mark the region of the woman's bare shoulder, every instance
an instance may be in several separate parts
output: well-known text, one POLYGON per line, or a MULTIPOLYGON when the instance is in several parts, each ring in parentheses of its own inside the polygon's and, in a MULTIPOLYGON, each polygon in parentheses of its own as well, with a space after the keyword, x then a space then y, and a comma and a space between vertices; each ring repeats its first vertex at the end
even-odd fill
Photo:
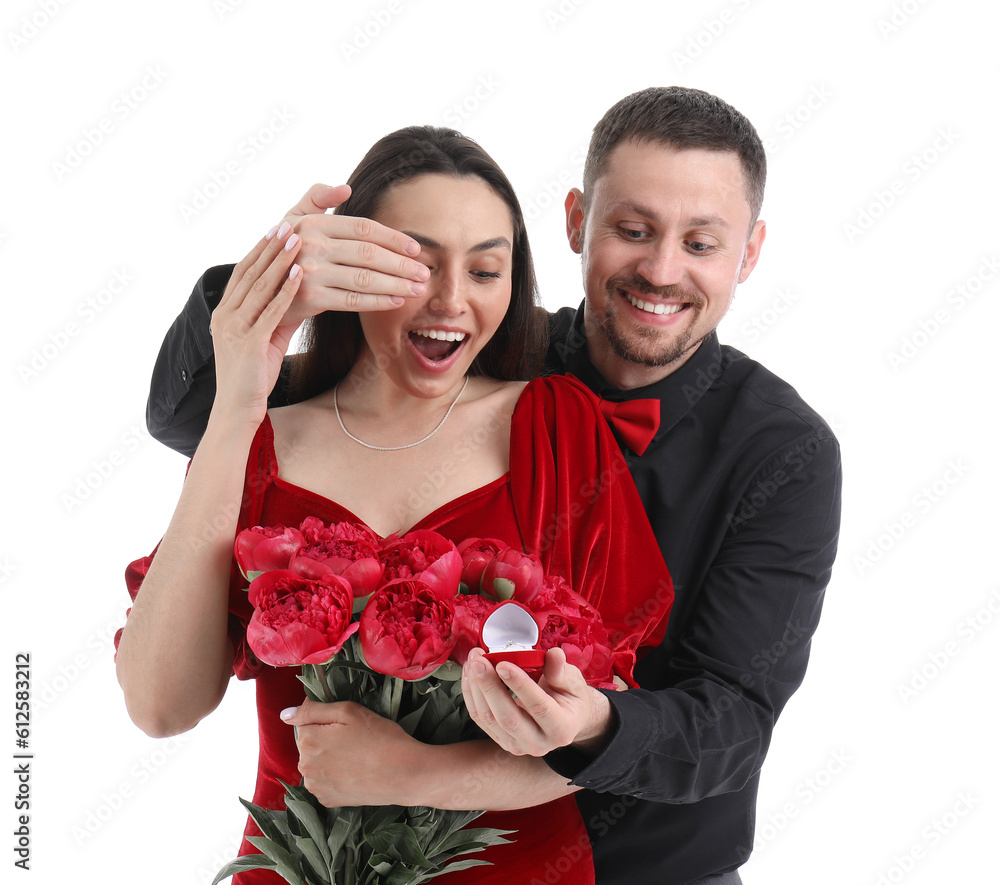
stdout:
POLYGON ((315 426, 318 420, 332 416, 332 404, 327 394, 320 395, 304 401, 288 405, 268 409, 268 415, 276 438, 291 442, 304 436, 309 429, 315 426))
POLYGON ((493 410, 512 411, 522 392, 529 382, 517 381, 503 381, 482 377, 470 378, 470 400, 482 400, 484 405, 493 410))

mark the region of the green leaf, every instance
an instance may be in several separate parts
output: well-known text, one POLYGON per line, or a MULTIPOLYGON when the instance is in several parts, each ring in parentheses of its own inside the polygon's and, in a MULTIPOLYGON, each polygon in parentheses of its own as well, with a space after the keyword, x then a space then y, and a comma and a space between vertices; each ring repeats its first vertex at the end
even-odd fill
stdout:
POLYGON ((274 870, 292 885, 307 885, 302 872, 301 861, 292 851, 288 850, 266 838, 247 836, 247 841, 275 862, 274 870))
MULTIPOLYGON (((304 874, 310 885, 332 885, 330 874, 330 864, 323 856, 320 849, 311 838, 300 837, 295 840, 295 849, 305 862, 304 874)), ((324 840, 321 844, 323 849, 328 852, 329 848, 324 840)))
POLYGON ((296 817, 318 850, 322 852, 322 863, 324 867, 329 866, 332 856, 327 842, 325 827, 316 809, 310 803, 294 797, 290 789, 286 789, 286 806, 288 813, 296 817))
POLYGON ((258 854, 256 855, 246 855, 230 862, 223 867, 216 876, 211 885, 218 885, 222 880, 240 872, 259 869, 275 869, 276 864, 265 855, 258 854))
POLYGON ((362 806, 362 831, 365 838, 374 833, 401 820, 405 814, 405 810, 402 806, 387 805, 385 806, 362 806))
POLYGON ((464 859, 462 860, 457 860, 447 865, 443 869, 431 873, 425 876, 421 881, 428 881, 439 876, 472 868, 477 866, 490 865, 494 865, 490 862, 479 859, 464 859))
POLYGON ((420 724, 426 708, 426 704, 421 704, 421 706, 399 719, 398 723, 405 732, 410 735, 414 735, 420 724))
POLYGON ((248 811, 250 815, 264 836, 276 843, 287 848, 290 844, 289 839, 290 835, 285 818, 285 813, 263 808, 241 798, 240 801, 248 811))
POLYGON ((428 742, 437 745, 454 743, 458 741, 463 729, 466 714, 461 710, 455 709, 440 722, 428 739, 428 742))
POLYGON ((332 857, 336 858, 342 855, 346 844, 350 841, 353 846, 360 840, 361 832, 361 817, 360 808, 345 808, 331 809, 331 813, 335 812, 336 816, 330 829, 327 841, 332 857))
POLYGON ((453 832, 444 838, 440 845, 436 846, 433 856, 434 862, 440 862, 441 855, 448 853, 454 855, 481 850, 486 847, 503 844, 508 844, 514 841, 503 838, 503 836, 513 834, 517 831, 507 831, 491 828, 475 828, 473 829, 461 829, 453 832))
POLYGON ((428 867, 433 865, 423 853, 412 829, 404 823, 397 823, 382 827, 371 833, 366 832, 366 841, 378 852, 397 859, 407 864, 428 867))

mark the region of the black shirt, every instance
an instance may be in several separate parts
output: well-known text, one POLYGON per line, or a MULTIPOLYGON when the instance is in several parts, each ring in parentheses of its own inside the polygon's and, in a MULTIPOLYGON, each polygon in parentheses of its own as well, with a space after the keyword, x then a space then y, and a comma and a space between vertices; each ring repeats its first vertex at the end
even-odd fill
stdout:
MULTIPOLYGON (((642 457, 622 448, 674 582, 676 597, 664 643, 641 661, 634 674, 641 689, 607 693, 617 716, 616 734, 594 760, 568 748, 548 755, 549 766, 585 789, 575 794, 593 843, 598 885, 681 884, 740 866, 752 848, 758 776, 778 713, 801 682, 835 556, 839 526, 841 474, 838 443, 827 425, 785 382, 711 334, 683 366, 654 385, 626 391, 611 388, 588 359, 581 310, 564 308, 552 316, 548 371, 574 373, 599 395, 614 400, 657 398, 661 404, 661 427, 642 457)), ((205 428, 215 389, 209 319, 233 269, 228 265, 207 270, 165 339, 154 372, 147 412, 150 434, 178 451, 191 455, 205 428)), ((283 376, 272 393, 271 406, 287 401, 283 376)))

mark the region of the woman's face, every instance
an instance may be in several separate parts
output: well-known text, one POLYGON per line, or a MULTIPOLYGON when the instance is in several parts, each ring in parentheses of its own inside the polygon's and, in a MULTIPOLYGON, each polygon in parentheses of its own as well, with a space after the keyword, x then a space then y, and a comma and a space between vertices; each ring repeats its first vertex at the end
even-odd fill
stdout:
POLYGON ((476 356, 497 330, 510 304, 511 290, 513 228, 508 207, 481 178, 426 174, 394 186, 386 195, 381 210, 372 217, 381 224, 405 232, 423 247, 418 259, 431 269, 425 296, 408 298, 401 308, 359 314, 368 350, 376 366, 383 367, 393 381, 414 395, 428 397, 446 394, 461 382, 476 356))

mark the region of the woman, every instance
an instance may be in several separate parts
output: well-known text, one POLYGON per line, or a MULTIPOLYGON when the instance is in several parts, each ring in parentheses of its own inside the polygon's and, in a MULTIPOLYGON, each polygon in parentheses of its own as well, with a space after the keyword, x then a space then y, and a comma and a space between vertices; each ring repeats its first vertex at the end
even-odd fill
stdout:
MULTIPOLYGON (((662 638, 665 610, 638 621, 657 583, 669 579, 628 472, 591 393, 567 378, 524 383, 538 367, 543 337, 535 325, 533 268, 519 205, 506 177, 478 145, 450 130, 410 127, 378 141, 351 177, 352 197, 337 212, 367 217, 416 239, 430 273, 426 294, 395 310, 368 315, 324 313, 312 322, 292 381, 311 399, 268 413, 267 400, 296 324, 282 322, 303 276, 294 259, 301 244, 287 223, 271 231, 238 266, 212 319, 218 390, 206 432, 191 464, 177 510, 154 556, 134 563, 129 575, 134 604, 120 642, 116 664, 131 718, 148 733, 160 737, 189 729, 219 704, 231 674, 256 679, 261 748, 255 803, 281 808, 281 780, 295 782, 300 768, 307 786, 327 805, 388 804, 491 809, 479 824, 517 830, 516 844, 488 850, 483 856, 497 865, 445 876, 442 882, 528 882, 556 859, 564 882, 593 882, 588 843, 569 785, 540 759, 508 756, 487 740, 434 748, 416 743, 391 723, 350 704, 338 704, 329 725, 299 727, 299 738, 279 717, 282 710, 302 704, 303 691, 292 670, 260 666, 245 644, 245 627, 251 613, 231 559, 235 533, 250 525, 298 524, 305 516, 360 522, 382 536, 415 528, 433 529, 452 539, 492 536, 539 556, 548 572, 561 575, 596 605, 622 649, 662 638), (337 777, 326 776, 330 754, 337 758, 337 777)), ((279 881, 274 873, 241 873, 242 883, 279 881)))

